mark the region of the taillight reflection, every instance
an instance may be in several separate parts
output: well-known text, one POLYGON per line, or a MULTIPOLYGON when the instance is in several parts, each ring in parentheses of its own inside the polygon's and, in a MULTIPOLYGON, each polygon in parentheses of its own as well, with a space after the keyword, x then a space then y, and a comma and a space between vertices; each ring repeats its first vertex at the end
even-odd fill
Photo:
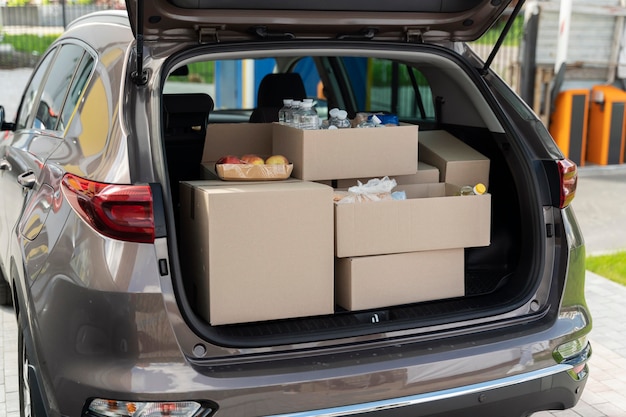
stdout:
POLYGON ((577 165, 569 159, 558 160, 560 179, 560 208, 565 208, 571 203, 574 198, 576 189, 578 176, 577 171, 577 165))
POLYGON ((120 240, 147 243, 152 243, 154 239, 154 221, 152 193, 149 185, 124 185, 103 183, 92 181, 70 174, 66 174, 62 182, 64 195, 74 209, 90 226, 103 235, 120 240))

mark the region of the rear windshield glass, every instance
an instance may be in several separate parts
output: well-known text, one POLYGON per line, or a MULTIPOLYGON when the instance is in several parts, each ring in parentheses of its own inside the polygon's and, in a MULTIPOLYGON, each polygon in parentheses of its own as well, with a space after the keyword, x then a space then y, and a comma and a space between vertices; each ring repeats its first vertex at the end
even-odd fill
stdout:
POLYGON ((346 110, 351 118, 359 112, 381 112, 397 115, 400 120, 409 122, 434 121, 435 115, 433 95, 427 79, 419 69, 401 62, 381 58, 328 56, 330 57, 299 57, 279 62, 274 58, 196 62, 178 69, 169 76, 164 87, 164 94, 205 93, 213 97, 214 107, 210 117, 210 122, 224 122, 247 121, 254 109, 260 106, 267 106, 267 100, 274 100, 274 106, 278 106, 283 98, 301 99, 303 95, 314 100, 316 109, 321 118, 327 118, 329 109, 337 108, 346 110), (295 73, 300 77, 304 92, 300 94, 300 88, 292 89, 286 84, 273 89, 272 99, 265 97, 259 87, 268 74, 295 73))

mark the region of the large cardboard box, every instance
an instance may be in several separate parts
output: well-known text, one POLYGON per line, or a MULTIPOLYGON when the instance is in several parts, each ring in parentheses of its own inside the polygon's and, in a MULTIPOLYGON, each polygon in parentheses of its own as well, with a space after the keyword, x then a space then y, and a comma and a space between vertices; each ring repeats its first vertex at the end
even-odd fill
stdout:
POLYGON ((337 257, 348 257, 470 247, 488 246, 490 242, 491 222, 491 198, 490 194, 466 196, 456 196, 459 187, 453 184, 436 183, 397 186, 396 191, 404 190, 407 196, 407 200, 339 204, 335 204, 335 249, 337 257))
POLYGON ((398 185, 416 184, 420 184, 435 183, 439 182, 440 174, 438 168, 432 165, 426 163, 422 161, 418 161, 418 170, 416 174, 408 175, 395 176, 393 177, 396 181, 398 185))
POLYGON ((336 299, 338 304, 348 310, 357 310, 386 307, 418 302, 463 296, 465 292, 464 275, 464 249, 447 249, 449 250, 428 251, 397 254, 348 258, 338 258, 336 262, 336 299))
POLYGON ((442 130, 437 130, 433 131, 420 131, 419 154, 420 160, 425 162, 438 168, 440 172, 440 178, 439 182, 443 182, 460 185, 474 185, 478 183, 484 183, 488 188, 489 180, 490 160, 485 156, 449 133, 442 130))
POLYGON ((273 128, 273 153, 285 155, 294 166, 292 176, 304 180, 330 180, 352 178, 368 178, 412 174, 417 173, 418 137, 418 126, 412 125, 378 128, 359 128, 328 130, 304 130, 274 123, 273 128))
POLYGON ((246 183, 211 181, 182 182, 180 219, 182 231, 181 263, 185 277, 196 282, 198 313, 213 325, 280 319, 333 313, 334 307, 333 271, 334 267, 332 189, 325 185, 301 181, 246 183))
MULTIPOLYGON (((420 184, 435 183, 439 182, 439 170, 435 167, 418 160, 418 170, 416 174, 392 176, 391 178, 396 180, 397 184, 401 185, 408 184, 420 184)), ((355 178, 336 180, 337 181, 326 180, 318 181, 321 183, 332 186, 339 189, 346 189, 350 187, 358 185, 358 181, 365 185, 371 178, 361 178, 355 179, 355 178)))
POLYGON ((230 154, 241 156, 244 154, 257 154, 264 157, 272 155, 272 123, 216 123, 207 125, 207 130, 202 160, 204 162, 215 162, 221 157, 230 154))

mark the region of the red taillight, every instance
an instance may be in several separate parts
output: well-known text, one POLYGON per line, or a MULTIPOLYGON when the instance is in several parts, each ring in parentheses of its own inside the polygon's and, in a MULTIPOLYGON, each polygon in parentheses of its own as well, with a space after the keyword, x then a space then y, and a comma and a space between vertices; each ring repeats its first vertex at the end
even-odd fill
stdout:
POLYGON ((67 173, 62 180, 64 194, 76 212, 90 225, 101 234, 120 240, 147 243, 152 243, 154 239, 154 221, 153 204, 151 188, 147 185, 125 185, 101 183, 92 181, 67 173))
POLYGON ((564 208, 568 206, 574 198, 576 189, 578 176, 577 175, 577 165, 569 159, 558 160, 560 179, 560 208, 564 208))

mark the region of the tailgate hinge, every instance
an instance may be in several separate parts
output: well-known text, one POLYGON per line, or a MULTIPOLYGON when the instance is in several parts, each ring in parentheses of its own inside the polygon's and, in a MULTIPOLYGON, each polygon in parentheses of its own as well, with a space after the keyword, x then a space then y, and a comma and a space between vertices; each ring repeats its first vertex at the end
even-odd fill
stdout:
POLYGON ((131 80, 138 86, 143 86, 147 84, 148 80, 148 71, 143 67, 144 63, 143 61, 144 57, 144 28, 143 24, 144 14, 144 4, 143 0, 138 0, 137 2, 136 31, 135 69, 131 74, 131 80))
POLYGON ((406 31, 406 41, 409 43, 416 43, 420 44, 424 43, 423 38, 423 30, 421 29, 409 28, 406 31))
POLYGON ((199 36, 198 41, 200 44, 217 43, 219 42, 218 33, 218 28, 212 27, 200 27, 198 30, 198 34, 199 36))

